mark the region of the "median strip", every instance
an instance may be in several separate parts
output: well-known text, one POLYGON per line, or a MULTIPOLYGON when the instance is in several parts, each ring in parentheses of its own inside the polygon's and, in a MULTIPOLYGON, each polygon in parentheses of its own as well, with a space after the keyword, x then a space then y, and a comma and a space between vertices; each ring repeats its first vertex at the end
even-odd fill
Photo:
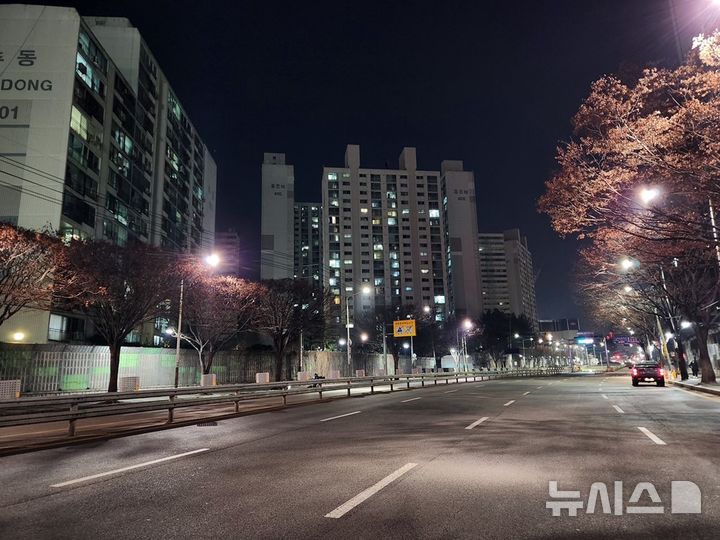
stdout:
POLYGON ((506 407, 514 403, 515 401, 516 400, 511 400, 504 404, 505 408, 506 407))
POLYGON ((489 417, 483 417, 464 428, 467 430, 470 430, 487 420, 488 420, 489 417))
POLYGON ((98 474, 82 477, 77 479, 50 485, 50 487, 57 488, 63 487, 99 478, 116 474, 151 465, 177 459, 183 457, 208 451, 210 448, 203 448, 201 449, 195 450, 146 462, 131 466, 129 466, 98 474))
POLYGON ((341 505, 332 511, 325 515, 325 517, 337 519, 341 517, 351 510, 365 501, 391 483, 396 480, 416 466, 416 463, 408 463, 399 469, 384 478, 372 486, 341 505))
POLYGON ((324 422, 333 420, 353 415, 361 413, 363 411, 356 411, 352 412, 323 419, 320 420, 320 422, 324 422))
POLYGON ((666 443, 661 439, 651 432, 651 431, 644 427, 638 427, 638 429, 654 442, 659 445, 666 445, 666 443))
POLYGON ((621 414, 624 414, 624 410, 619 407, 620 406, 614 405, 613 404, 613 409, 614 407, 616 411, 621 414))

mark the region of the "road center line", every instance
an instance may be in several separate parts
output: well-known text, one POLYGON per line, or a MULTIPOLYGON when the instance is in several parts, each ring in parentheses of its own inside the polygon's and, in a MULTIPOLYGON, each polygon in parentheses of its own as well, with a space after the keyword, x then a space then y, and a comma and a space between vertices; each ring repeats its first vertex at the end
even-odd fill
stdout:
POLYGON ((457 389, 455 390, 451 390, 443 392, 443 393, 447 394, 448 393, 453 393, 458 391, 457 389))
POLYGON ((489 417, 483 417, 464 428, 467 430, 470 430, 487 420, 488 420, 489 417))
POLYGON ((542 389, 543 387, 542 386, 538 386, 537 389, 542 389))
POLYGON ((604 399, 609 399, 606 394, 601 394, 604 399))
POLYGON ((360 504, 409 471, 417 465, 416 463, 408 463, 399 469, 384 478, 375 484, 341 505, 329 513, 324 516, 328 518, 339 518, 360 504))
POLYGON ((531 393, 532 392, 528 391, 523 394, 525 396, 531 393))
POLYGON ((613 405, 613 409, 614 407, 616 411, 621 414, 624 414, 624 410, 618 406, 617 405, 613 405))
POLYGON ((421 397, 414 397, 416 398, 405 399, 407 400, 402 400, 401 403, 405 403, 417 400, 422 399, 421 397))
POLYGON ((79 483, 103 477, 112 475, 131 470, 159 463, 177 459, 186 456, 204 452, 210 450, 208 447, 175 455, 121 468, 106 472, 83 477, 77 479, 50 485, 50 487, 57 488, 79 483))
POLYGON ((515 401, 516 400, 511 400, 504 404, 505 408, 506 407, 514 403, 515 401))
POLYGON ((661 439, 651 432, 651 431, 644 427, 638 427, 638 429, 654 442, 659 445, 666 445, 666 443, 661 439))
POLYGON ((363 411, 356 411, 352 412, 336 416, 323 419, 320 420, 320 422, 324 422, 353 415, 361 413, 363 411))

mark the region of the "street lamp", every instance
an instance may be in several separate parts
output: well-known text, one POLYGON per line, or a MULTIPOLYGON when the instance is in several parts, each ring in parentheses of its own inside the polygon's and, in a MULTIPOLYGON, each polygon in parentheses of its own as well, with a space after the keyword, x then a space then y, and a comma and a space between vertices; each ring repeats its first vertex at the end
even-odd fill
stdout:
MULTIPOLYGON (((179 384, 180 345, 182 325, 182 316, 184 296, 184 277, 181 277, 180 286, 179 304, 177 325, 175 365, 174 382, 174 387, 177 388, 179 384)), ((220 261, 220 257, 216 254, 210 254, 204 258, 204 261, 207 266, 213 267, 217 267, 220 261)))
POLYGON ((369 285, 366 284, 362 286, 360 291, 350 294, 349 295, 346 289, 346 299, 345 303, 346 309, 346 321, 347 343, 347 362, 348 366, 352 366, 351 359, 351 349, 352 343, 350 335, 350 330, 352 327, 349 316, 349 300, 354 297, 361 294, 366 295, 370 293, 371 289, 369 285))
POLYGON ((625 258, 620 261, 620 265, 623 270, 627 271, 634 267, 635 266, 635 262, 629 258, 625 258))
POLYGON ((656 187, 650 188, 644 188, 641 190, 639 195, 640 199, 644 205, 648 205, 652 201, 657 198, 660 194, 660 190, 656 187))
POLYGON ((366 342, 368 339, 368 334, 364 332, 360 335, 360 337, 362 342, 366 342))

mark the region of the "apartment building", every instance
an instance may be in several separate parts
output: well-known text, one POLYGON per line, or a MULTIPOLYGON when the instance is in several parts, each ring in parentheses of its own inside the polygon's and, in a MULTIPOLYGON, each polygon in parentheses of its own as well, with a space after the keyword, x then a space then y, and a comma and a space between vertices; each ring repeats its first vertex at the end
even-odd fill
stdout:
MULTIPOLYGON (((172 249, 195 252, 212 249, 215 223, 216 167, 212 157, 138 30, 125 18, 82 17, 72 8, 14 4, 0 6, 0 220, 31 229, 51 228, 62 232, 66 237, 105 239, 122 245, 133 239, 172 249)), ((22 331, 28 342, 41 343, 49 339, 66 340, 82 336, 82 322, 64 314, 22 312, 3 325, 1 339, 22 331)))

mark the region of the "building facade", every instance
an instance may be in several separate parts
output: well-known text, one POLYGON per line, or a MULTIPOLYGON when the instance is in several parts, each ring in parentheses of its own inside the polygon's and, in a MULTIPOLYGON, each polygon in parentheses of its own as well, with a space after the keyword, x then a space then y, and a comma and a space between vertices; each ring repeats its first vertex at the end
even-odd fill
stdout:
POLYGON ((262 280, 292 278, 294 274, 294 255, 295 243, 294 224, 295 218, 294 189, 294 167, 286 163, 285 153, 265 153, 261 171, 261 263, 260 274, 262 280))
POLYGON ((229 275, 238 277, 240 275, 241 253, 241 242, 240 237, 237 231, 232 228, 227 231, 215 231, 215 252, 219 257, 220 261, 217 270, 218 274, 229 275))
MULTIPOLYGON (((47 228, 61 232, 68 238, 100 238, 122 245, 132 240, 184 251, 212 249, 215 217, 216 164, 139 33, 125 18, 81 18, 74 9, 45 6, 0 5, 0 220, 31 229, 47 228)), ((24 311, 3 325, 1 339, 21 331, 31 343, 67 338, 69 332, 80 333, 79 323, 62 314, 24 311)))
POLYGON ((511 229, 500 233, 479 233, 478 238, 478 250, 480 265, 480 277, 483 307, 485 311, 498 310, 506 314, 524 315, 531 323, 534 329, 538 330, 534 274, 531 254, 528 248, 527 240, 518 229, 511 229))
POLYGON ((318 287, 322 287, 324 282, 324 274, 322 240, 322 203, 311 203, 295 202, 294 207, 294 278, 305 278, 318 287))
POLYGON ((428 307, 438 320, 444 320, 448 313, 444 229, 439 171, 417 169, 415 148, 404 148, 400 156, 398 169, 361 168, 359 145, 347 145, 344 166, 323 168, 322 186, 324 215, 323 232, 325 283, 334 296, 334 323, 343 322, 346 304, 354 317, 367 316, 386 307, 412 306, 416 308, 428 307), (364 286, 370 287, 372 292, 366 295, 361 292, 364 286))

